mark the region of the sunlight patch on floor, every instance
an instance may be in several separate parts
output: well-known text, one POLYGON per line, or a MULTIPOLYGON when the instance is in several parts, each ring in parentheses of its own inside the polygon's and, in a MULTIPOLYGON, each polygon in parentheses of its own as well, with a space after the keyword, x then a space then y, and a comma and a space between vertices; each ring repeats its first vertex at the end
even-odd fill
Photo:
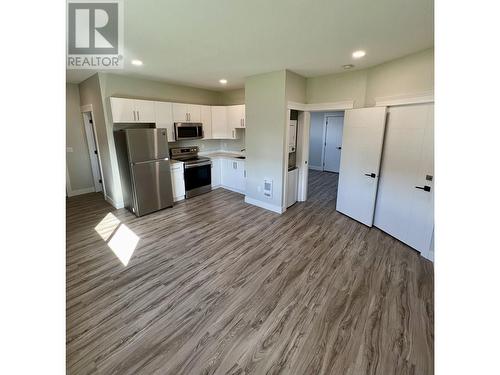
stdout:
POLYGON ((98 225, 94 228, 124 266, 127 266, 140 239, 135 233, 118 219, 111 213, 108 213, 98 225))
POLYGON ((120 220, 115 217, 112 213, 108 213, 95 228, 96 231, 101 237, 104 241, 107 241, 116 229, 120 224, 120 220))

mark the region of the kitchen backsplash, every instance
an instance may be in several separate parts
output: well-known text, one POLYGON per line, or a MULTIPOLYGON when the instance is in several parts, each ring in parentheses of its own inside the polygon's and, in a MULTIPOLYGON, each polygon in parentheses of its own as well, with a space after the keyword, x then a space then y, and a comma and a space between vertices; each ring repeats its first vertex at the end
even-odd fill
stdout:
POLYGON ((235 140, 231 139, 224 139, 220 140, 212 139, 202 140, 204 139, 196 140, 185 140, 174 142, 169 142, 169 147, 181 147, 198 146, 200 152, 213 151, 232 151, 239 152, 245 148, 245 130, 237 130, 240 138, 235 140))

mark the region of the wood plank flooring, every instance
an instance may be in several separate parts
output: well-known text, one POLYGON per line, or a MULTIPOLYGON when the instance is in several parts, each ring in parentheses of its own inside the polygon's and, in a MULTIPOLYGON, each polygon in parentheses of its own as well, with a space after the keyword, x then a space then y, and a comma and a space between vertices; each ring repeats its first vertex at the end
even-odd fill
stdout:
POLYGON ((67 373, 73 374, 272 374, 401 375, 405 374, 432 375, 434 363, 433 312, 433 265, 408 247, 375 228, 368 228, 335 211, 337 175, 311 171, 309 177, 309 200, 292 206, 283 216, 244 203, 242 195, 220 189, 180 203, 171 208, 138 219, 124 209, 116 210, 104 201, 100 194, 89 194, 67 199, 67 373), (119 235, 128 234, 127 227, 140 239, 126 267, 109 246, 119 248, 119 235))

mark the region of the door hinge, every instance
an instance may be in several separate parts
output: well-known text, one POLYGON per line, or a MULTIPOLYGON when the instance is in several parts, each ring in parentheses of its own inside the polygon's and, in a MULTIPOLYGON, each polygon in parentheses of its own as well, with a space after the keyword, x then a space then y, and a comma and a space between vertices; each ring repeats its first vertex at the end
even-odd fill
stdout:
POLYGON ((102 183, 102 179, 99 179, 99 183, 103 184, 102 183))
POLYGON ((95 149, 94 152, 97 156, 98 152, 97 149, 96 151, 95 149))

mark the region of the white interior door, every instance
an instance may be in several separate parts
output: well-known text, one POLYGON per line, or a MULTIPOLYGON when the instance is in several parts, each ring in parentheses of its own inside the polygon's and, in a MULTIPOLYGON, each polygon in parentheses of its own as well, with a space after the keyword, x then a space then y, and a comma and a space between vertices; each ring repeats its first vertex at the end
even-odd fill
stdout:
POLYGON ((386 117, 386 107, 375 107, 350 110, 346 110, 344 119, 342 149, 340 164, 338 188, 336 209, 368 226, 372 226, 376 196, 386 117))
POLYGON ((344 117, 336 116, 327 116, 326 119, 325 142, 324 147, 324 157, 323 170, 325 171, 334 172, 338 173, 340 168, 340 163, 342 140, 342 134, 344 117))
POLYGON ((377 198, 374 225, 412 247, 426 255, 430 248, 434 225, 434 140, 433 103, 407 106, 395 107, 390 108, 386 132, 380 177, 380 182, 377 198))

